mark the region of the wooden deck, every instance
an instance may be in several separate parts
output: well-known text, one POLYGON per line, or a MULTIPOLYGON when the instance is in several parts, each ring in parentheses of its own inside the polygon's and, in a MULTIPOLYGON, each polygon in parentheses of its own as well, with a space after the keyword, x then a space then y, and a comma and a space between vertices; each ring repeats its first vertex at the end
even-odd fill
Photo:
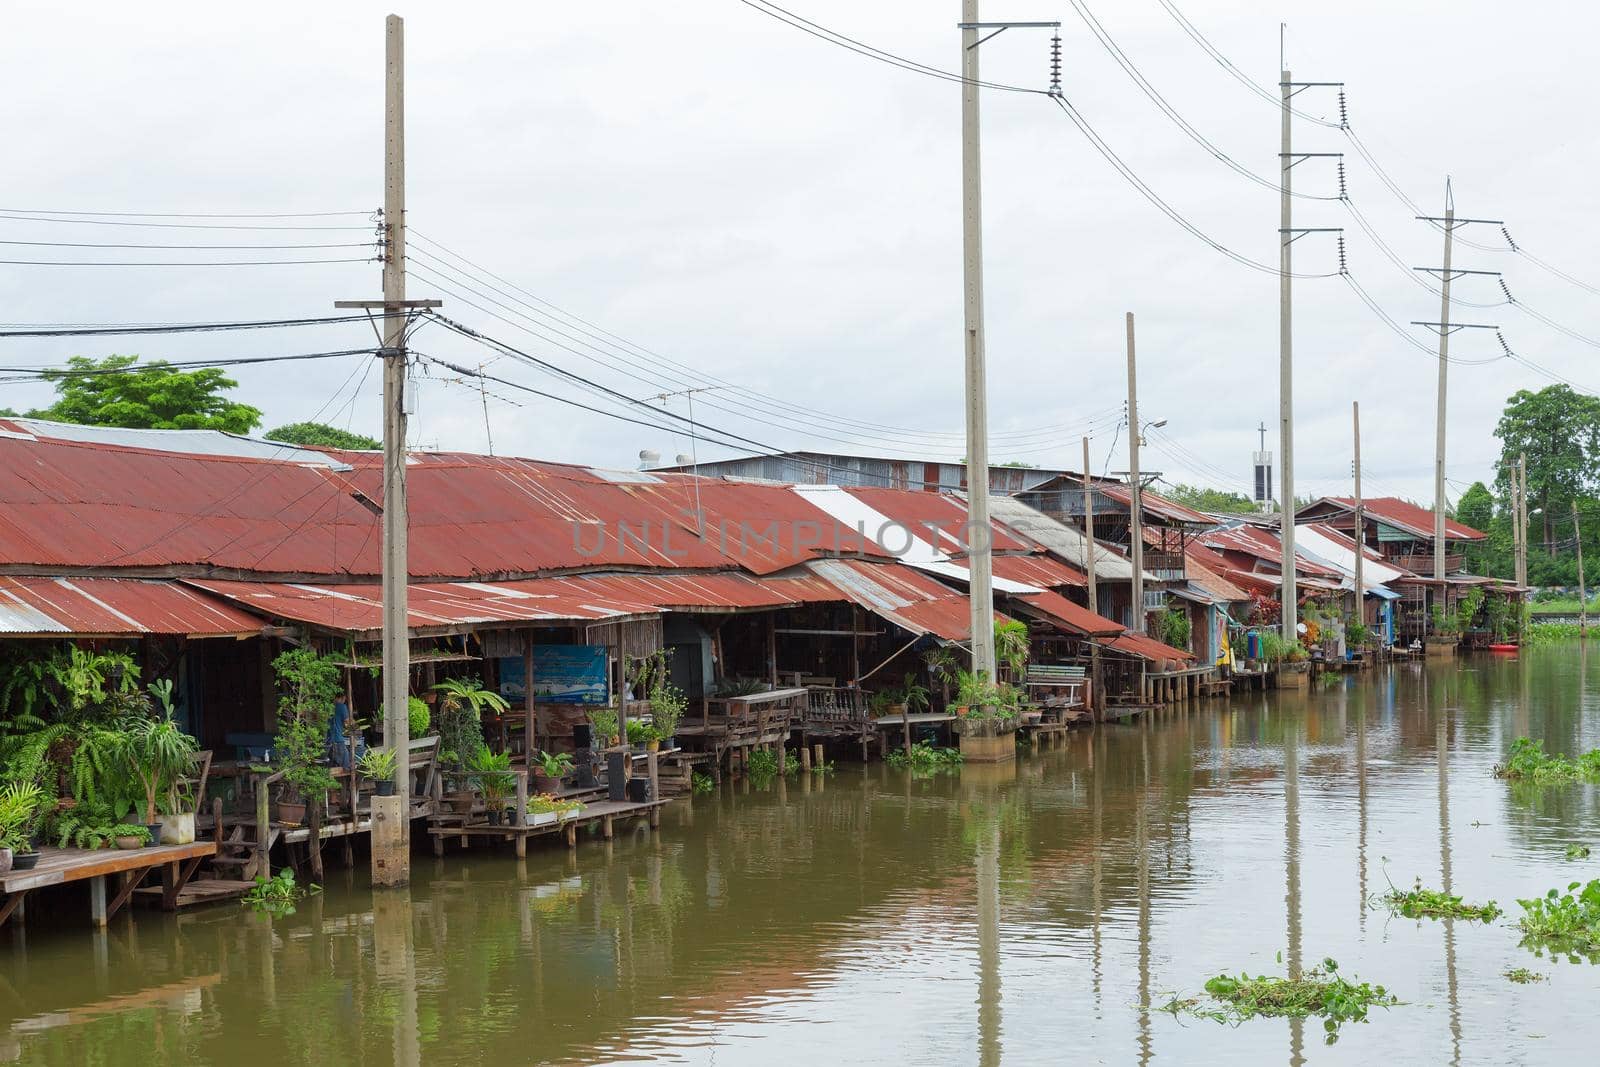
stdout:
POLYGON ((168 845, 129 850, 113 849, 90 850, 45 848, 35 868, 0 875, 0 891, 6 895, 0 906, 0 925, 25 907, 26 896, 34 890, 75 881, 89 880, 91 919, 101 927, 128 902, 144 878, 158 868, 162 879, 161 906, 168 911, 178 908, 180 894, 202 861, 216 852, 214 841, 198 841, 188 845, 168 845), (120 881, 114 896, 108 899, 106 878, 114 876, 120 881))
POLYGON ((457 839, 465 846, 471 837, 490 838, 517 843, 519 856, 524 854, 526 839, 564 833, 568 847, 576 848, 578 827, 600 825, 604 839, 613 839, 616 821, 649 816, 669 802, 660 799, 644 803, 605 800, 588 803, 582 811, 554 822, 537 825, 522 824, 496 825, 476 821, 480 815, 437 816, 430 821, 428 833, 433 837, 435 855, 443 855, 445 843, 451 839, 457 839))

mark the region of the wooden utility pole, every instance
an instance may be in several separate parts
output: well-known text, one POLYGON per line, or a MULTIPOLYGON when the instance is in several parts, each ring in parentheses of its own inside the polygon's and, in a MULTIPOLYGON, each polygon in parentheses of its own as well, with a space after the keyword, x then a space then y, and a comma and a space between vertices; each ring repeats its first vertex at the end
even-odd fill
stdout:
POLYGON ((1571 505, 1576 553, 1578 580, 1580 595, 1580 638, 1586 638, 1587 627, 1586 594, 1579 514, 1576 500, 1572 500, 1571 505))
POLYGON ((1352 402, 1354 451, 1353 466, 1354 492, 1354 528, 1355 552, 1354 575, 1356 612, 1357 622, 1365 626, 1364 547, 1364 529, 1361 472, 1361 441, 1359 417, 1359 402, 1352 402))
POLYGON ((383 322, 383 410, 384 478, 382 568, 383 637, 382 648, 384 746, 396 754, 394 796, 372 798, 372 879, 375 887, 400 886, 409 882, 410 807, 409 724, 408 562, 404 383, 406 379, 405 327, 412 309, 441 306, 439 299, 407 301, 405 291, 404 52, 403 19, 391 14, 386 21, 385 151, 382 300, 335 301, 336 308, 381 309, 383 322))
POLYGON ((993 683, 997 678, 994 638, 986 392, 982 243, 979 56, 978 0, 962 0, 962 138, 966 431, 969 528, 968 560, 972 665, 974 673, 993 683))
POLYGON ((1141 481, 1139 461, 1140 433, 1137 405, 1137 381, 1134 315, 1128 311, 1125 318, 1128 387, 1130 539, 1130 560, 1132 568, 1131 622, 1130 627, 1135 634, 1143 635, 1145 631, 1141 481))
MULTIPOLYGON (((1087 583, 1088 606, 1091 613, 1098 614, 1098 605, 1093 497, 1090 469, 1091 465, 1089 437, 1082 438, 1083 452, 1083 489, 1086 537, 1085 544, 1084 561, 1087 583)), ((1097 708, 1101 699, 1101 683, 1099 645, 1095 640, 1089 640, 1091 666, 1090 672, 1091 686, 1090 712, 1092 717, 1098 719, 1097 708)))

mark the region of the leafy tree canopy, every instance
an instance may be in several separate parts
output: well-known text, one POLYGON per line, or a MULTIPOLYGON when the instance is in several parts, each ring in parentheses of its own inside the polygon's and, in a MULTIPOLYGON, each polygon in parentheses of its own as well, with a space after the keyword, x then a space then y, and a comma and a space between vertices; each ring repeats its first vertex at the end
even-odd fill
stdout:
POLYGON ((1600 398, 1582 394, 1561 383, 1534 392, 1522 389, 1509 398, 1494 434, 1502 442, 1501 465, 1495 484, 1504 496, 1509 488, 1509 469, 1525 453, 1530 511, 1536 506, 1541 510, 1545 545, 1551 545, 1558 512, 1566 512, 1571 501, 1600 489, 1600 398))
POLYGON ((1457 521, 1479 530, 1487 532, 1491 530, 1493 524, 1495 508, 1495 499, 1489 489, 1480 481, 1472 484, 1462 495, 1457 504, 1454 515, 1457 521))
POLYGON ((318 422, 297 422, 275 428, 264 434, 267 440, 307 447, 321 447, 356 450, 377 450, 383 448, 380 440, 318 422))
POLYGON ((30 417, 81 424, 134 428, 177 429, 210 429, 243 434, 258 426, 262 414, 257 408, 226 399, 222 393, 238 384, 215 367, 182 372, 163 360, 137 366, 138 356, 111 355, 101 360, 80 356, 70 358, 68 369, 51 372, 44 377, 53 382, 58 398, 50 407, 29 412, 30 417))
POLYGON ((1158 490, 1160 495, 1182 505, 1199 511, 1210 512, 1237 513, 1254 512, 1260 510, 1255 502, 1240 493, 1183 484, 1177 484, 1158 490))

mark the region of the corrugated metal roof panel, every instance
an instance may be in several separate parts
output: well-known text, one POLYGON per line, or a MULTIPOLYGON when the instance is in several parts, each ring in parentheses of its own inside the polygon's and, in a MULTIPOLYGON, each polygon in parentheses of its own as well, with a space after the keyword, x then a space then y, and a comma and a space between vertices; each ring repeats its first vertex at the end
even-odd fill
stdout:
MULTIPOLYGON (((991 495, 990 505, 992 517, 1012 531, 1040 545, 1056 556, 1086 573, 1087 539, 1083 532, 1048 516, 1014 498, 991 495)), ((1096 578, 1108 581, 1131 581, 1133 571, 1130 563, 1124 555, 1098 544, 1094 552, 1096 578)))
POLYGON ((1104 618, 1073 602, 1058 593, 1046 591, 1016 598, 1014 602, 1034 609, 1069 631, 1080 635, 1097 636, 1119 635, 1125 630, 1120 623, 1104 618))
POLYGON ((1048 589, 1063 586, 1087 587, 1087 577, 1083 572, 1045 555, 997 555, 992 558, 992 568, 994 575, 1013 581, 1048 589))
MULTIPOLYGON (((1434 511, 1395 497, 1364 497, 1362 501, 1364 517, 1393 526, 1422 540, 1432 539, 1434 532, 1434 511)), ((1447 516, 1444 523, 1447 540, 1479 541, 1488 537, 1484 532, 1456 521, 1447 516)), ((1304 512, 1324 502, 1333 504, 1346 511, 1354 511, 1354 498, 1340 497, 1324 497, 1299 510, 1304 512)))
MULTIPOLYGON (((1203 526, 1215 525, 1216 519, 1170 500, 1146 488, 1140 495, 1142 511, 1179 524, 1203 526)), ((1127 507, 1131 506, 1131 489, 1128 485, 1110 483, 1097 486, 1097 490, 1108 498, 1116 501, 1127 507)))
POLYGON ((1145 636, 1131 633, 1121 635, 1101 642, 1107 647, 1133 655, 1151 662, 1159 662, 1165 660, 1176 660, 1182 662, 1194 661, 1196 657, 1190 653, 1145 636))
POLYGON ((262 621, 223 601, 169 581, 108 578, 62 578, 0 577, 0 632, 13 634, 138 635, 236 636, 260 633, 262 621))
MULTIPOLYGON (((970 640, 970 607, 966 597, 907 566, 839 559, 814 561, 805 565, 808 570, 837 589, 848 599, 914 634, 931 634, 949 641, 957 642, 970 640)), ((1003 620, 1007 617, 996 611, 995 618, 1003 620)))

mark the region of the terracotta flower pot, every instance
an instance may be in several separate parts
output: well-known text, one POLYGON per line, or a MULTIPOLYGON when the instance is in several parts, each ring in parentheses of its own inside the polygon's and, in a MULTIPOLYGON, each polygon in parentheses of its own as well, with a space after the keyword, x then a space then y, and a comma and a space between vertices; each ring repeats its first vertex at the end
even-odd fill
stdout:
POLYGON ((307 807, 304 803, 294 803, 279 801, 274 804, 276 821, 286 824, 300 825, 305 822, 307 807))

